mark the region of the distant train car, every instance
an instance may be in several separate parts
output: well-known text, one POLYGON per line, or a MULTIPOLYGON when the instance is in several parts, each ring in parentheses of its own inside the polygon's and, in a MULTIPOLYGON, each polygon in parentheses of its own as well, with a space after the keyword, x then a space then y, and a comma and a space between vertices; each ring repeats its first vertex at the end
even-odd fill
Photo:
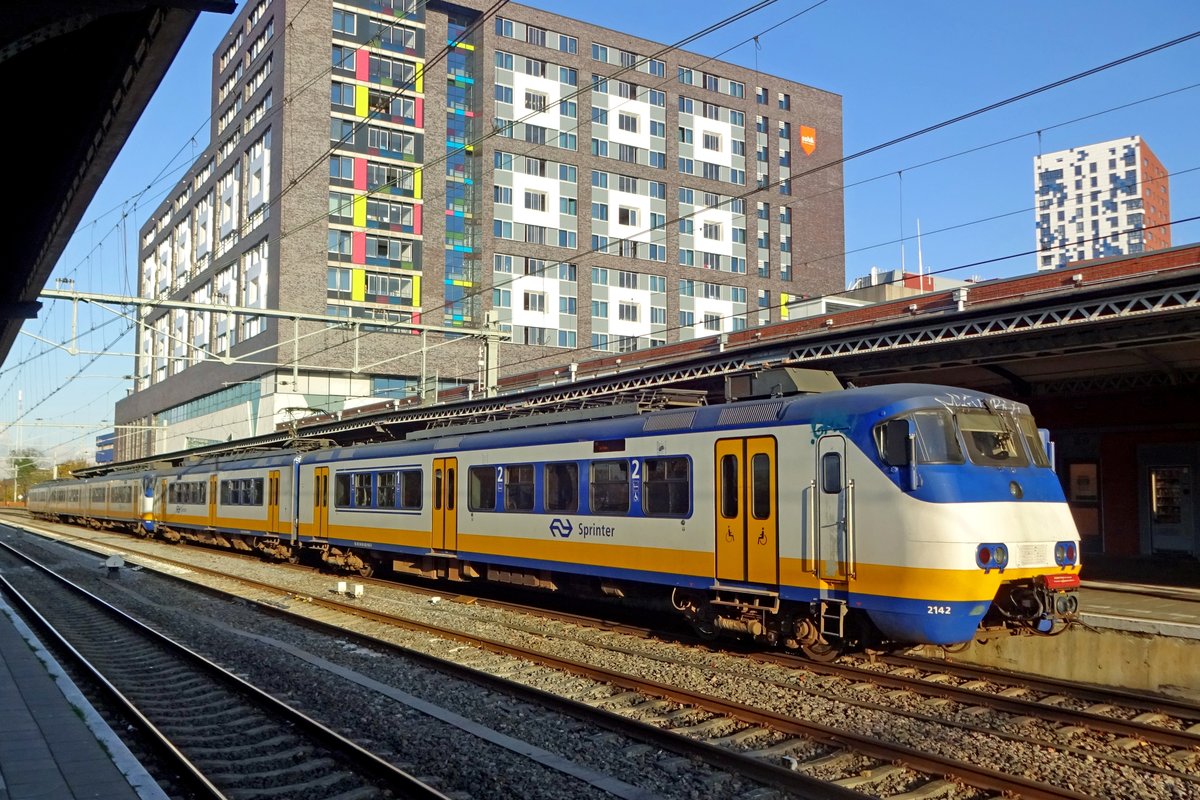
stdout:
POLYGON ((175 541, 183 539, 246 551, 256 551, 275 558, 297 560, 298 550, 292 543, 294 499, 292 493, 295 458, 287 453, 268 456, 207 462, 159 471, 156 475, 153 502, 153 515, 160 537, 175 541))
POLYGON ((31 487, 27 501, 27 509, 36 516, 71 520, 99 528, 153 533, 151 481, 141 474, 102 477, 83 480, 63 479, 31 487))
POLYGON ((202 463, 155 473, 153 520, 160 536, 199 540, 294 560, 304 554, 364 575, 379 569, 453 580, 492 580, 561 591, 590 591, 618 597, 656 597, 669 602, 702 633, 733 633, 827 657, 852 644, 929 643, 948 645, 970 641, 984 630, 1050 631, 1075 617, 1079 566, 1078 535, 1028 407, 998 397, 945 387, 894 385, 582 421, 533 416, 517 428, 422 432, 406 441, 202 463))

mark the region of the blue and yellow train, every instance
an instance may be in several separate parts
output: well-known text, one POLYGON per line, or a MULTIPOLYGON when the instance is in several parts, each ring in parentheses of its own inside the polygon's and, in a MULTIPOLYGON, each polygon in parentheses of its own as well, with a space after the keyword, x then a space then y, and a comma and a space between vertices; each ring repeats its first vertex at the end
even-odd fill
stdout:
POLYGON ((281 560, 314 559, 363 574, 384 570, 450 580, 490 580, 561 591, 592 591, 616 597, 658 596, 706 633, 733 633, 827 657, 850 645, 966 643, 988 631, 1056 632, 1076 616, 1080 566, 1078 535, 1036 424, 1025 405, 984 393, 925 385, 890 385, 579 421, 558 421, 553 415, 510 430, 425 431, 404 441, 277 453, 43 484, 30 491, 29 509, 38 516, 259 552, 281 560))

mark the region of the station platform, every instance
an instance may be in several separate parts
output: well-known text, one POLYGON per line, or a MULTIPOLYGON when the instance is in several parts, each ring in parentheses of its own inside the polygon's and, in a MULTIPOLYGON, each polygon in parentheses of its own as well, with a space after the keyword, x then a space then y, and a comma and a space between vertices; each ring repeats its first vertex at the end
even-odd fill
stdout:
POLYGON ((0 800, 168 800, 160 788, 91 705, 33 633, 6 602, 0 599, 0 800))
POLYGON ((1180 638, 1200 640, 1200 589, 1111 581, 1096 581, 1084 579, 1079 591, 1080 617, 1085 624, 1097 628, 1180 638))

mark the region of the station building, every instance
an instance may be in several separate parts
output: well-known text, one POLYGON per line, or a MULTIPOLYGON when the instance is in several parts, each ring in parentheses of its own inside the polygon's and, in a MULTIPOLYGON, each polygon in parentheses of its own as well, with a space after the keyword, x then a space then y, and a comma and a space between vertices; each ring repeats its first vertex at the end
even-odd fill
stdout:
POLYGON ((494 17, 482 0, 448 3, 417 0, 261 0, 247 4, 213 54, 211 143, 140 229, 139 294, 178 304, 150 309, 139 322, 134 390, 117 405, 117 461, 255 436, 298 414, 342 409, 453 385, 481 384, 481 342, 474 334, 486 325, 512 337, 499 351, 501 375, 536 366, 567 366, 590 354, 630 352, 778 321, 789 298, 840 290, 844 272, 841 99, 833 93, 532 8, 510 4, 494 17), (253 314, 255 309, 304 313, 304 319, 253 314))

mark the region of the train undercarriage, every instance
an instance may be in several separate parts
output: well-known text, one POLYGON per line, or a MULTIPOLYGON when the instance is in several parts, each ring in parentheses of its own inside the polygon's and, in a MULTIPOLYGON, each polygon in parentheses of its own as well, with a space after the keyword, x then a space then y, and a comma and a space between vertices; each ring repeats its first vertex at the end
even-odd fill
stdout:
MULTIPOLYGON (((126 529, 138 535, 225 549, 259 556, 276 562, 303 563, 361 577, 390 573, 436 581, 491 583, 583 597, 615 599, 630 603, 662 606, 663 596, 648 585, 586 577, 550 571, 464 561, 449 553, 405 556, 315 542, 294 544, 284 538, 253 533, 162 526, 149 533, 137 524, 99 523, 91 519, 42 515, 47 519, 101 529, 126 529)), ((798 650, 814 661, 832 661, 845 652, 860 650, 883 650, 907 647, 908 643, 888 642, 863 611, 850 608, 844 600, 828 599, 806 603, 782 600, 776 593, 749 590, 674 588, 669 595, 669 605, 703 638, 734 637, 766 646, 798 650)), ((1003 584, 973 639, 980 642, 1012 635, 1058 635, 1077 620, 1078 602, 1073 590, 1079 583, 1076 575, 1047 575, 1003 584)))

